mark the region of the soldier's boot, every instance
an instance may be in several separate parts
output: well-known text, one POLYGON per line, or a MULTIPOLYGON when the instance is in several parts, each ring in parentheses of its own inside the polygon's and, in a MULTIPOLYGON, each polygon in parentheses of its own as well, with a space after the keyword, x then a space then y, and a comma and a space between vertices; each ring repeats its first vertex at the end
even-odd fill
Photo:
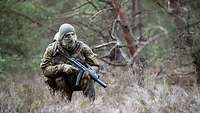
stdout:
POLYGON ((61 97, 64 99, 68 99, 66 100, 70 102, 72 98, 73 90, 72 92, 71 88, 69 84, 68 85, 65 79, 63 78, 65 77, 61 77, 59 78, 56 79, 57 88, 58 86, 60 93, 61 91, 61 97))
POLYGON ((71 102, 72 98, 73 91, 67 90, 66 90, 62 92, 62 98, 68 100, 66 101, 71 102))
POLYGON ((89 79, 91 80, 83 80, 84 84, 84 86, 82 83, 83 87, 83 94, 85 97, 89 97, 89 99, 92 103, 95 99, 95 91, 94 84, 93 80, 89 79))

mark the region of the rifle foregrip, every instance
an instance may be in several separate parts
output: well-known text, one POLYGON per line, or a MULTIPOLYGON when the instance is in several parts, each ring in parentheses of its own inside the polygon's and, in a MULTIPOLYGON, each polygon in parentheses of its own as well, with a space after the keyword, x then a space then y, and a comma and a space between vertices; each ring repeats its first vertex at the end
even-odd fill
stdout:
POLYGON ((80 71, 78 74, 76 81, 76 84, 74 85, 79 86, 79 84, 83 74, 83 71, 80 71))

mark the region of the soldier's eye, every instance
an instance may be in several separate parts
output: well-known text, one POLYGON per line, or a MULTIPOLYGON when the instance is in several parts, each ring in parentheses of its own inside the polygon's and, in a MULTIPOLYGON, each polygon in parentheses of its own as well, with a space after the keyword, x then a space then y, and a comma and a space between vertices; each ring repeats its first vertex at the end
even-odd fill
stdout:
POLYGON ((70 37, 70 34, 67 34, 66 37, 70 37))
POLYGON ((66 34, 65 36, 64 34, 64 38, 69 38, 70 36, 70 34, 66 34))

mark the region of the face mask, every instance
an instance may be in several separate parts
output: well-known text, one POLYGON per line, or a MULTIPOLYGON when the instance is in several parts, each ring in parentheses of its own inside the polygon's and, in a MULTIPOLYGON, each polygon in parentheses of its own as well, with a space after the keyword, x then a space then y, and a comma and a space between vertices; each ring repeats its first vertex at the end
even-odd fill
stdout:
POLYGON ((61 43, 63 47, 69 50, 73 48, 75 44, 76 38, 76 36, 74 32, 68 32, 70 33, 66 33, 63 37, 61 43))

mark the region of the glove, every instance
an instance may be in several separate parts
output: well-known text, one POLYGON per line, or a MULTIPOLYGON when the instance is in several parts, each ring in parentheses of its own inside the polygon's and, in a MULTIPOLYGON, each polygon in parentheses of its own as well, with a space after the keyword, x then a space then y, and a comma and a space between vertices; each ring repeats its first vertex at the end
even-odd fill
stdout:
POLYGON ((86 73, 85 71, 82 77, 84 79, 90 80, 88 79, 92 78, 89 76, 89 72, 86 71, 86 73))
POLYGON ((61 68, 62 66, 62 71, 67 74, 77 73, 78 71, 78 69, 71 65, 67 64, 62 64, 61 68))

